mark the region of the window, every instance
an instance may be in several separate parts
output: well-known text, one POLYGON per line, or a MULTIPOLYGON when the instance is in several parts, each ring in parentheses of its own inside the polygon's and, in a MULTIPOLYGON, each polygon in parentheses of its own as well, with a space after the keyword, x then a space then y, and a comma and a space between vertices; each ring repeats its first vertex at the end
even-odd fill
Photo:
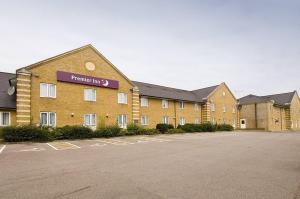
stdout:
POLYGON ((162 100, 162 108, 168 108, 168 100, 162 100))
POLYGON ((215 110, 215 104, 212 103, 211 106, 211 111, 214 112, 215 110))
POLYGON ((185 104, 183 103, 185 102, 181 101, 179 103, 180 109, 184 109, 185 104))
POLYGON ((223 118, 222 119, 223 124, 226 124, 226 120, 227 119, 223 118))
POLYGON ((148 98, 146 98, 142 97, 141 100, 141 107, 148 107, 149 106, 149 102, 148 98))
POLYGON ((118 116, 117 121, 120 128, 125 128, 123 129, 127 128, 127 115, 123 114, 119 115, 118 116))
POLYGON ((233 106, 232 111, 232 113, 236 113, 236 108, 237 107, 233 106))
POLYGON ((127 94, 125 93, 118 93, 118 103, 121 104, 127 104, 127 94))
POLYGON ((44 83, 40 83, 40 97, 52 98, 56 98, 56 85, 52 84, 44 83))
POLYGON ((197 124, 200 124, 200 119, 199 118, 195 118, 195 122, 193 123, 197 124))
POLYGON ((41 112, 40 115, 40 124, 43 126, 48 126, 55 127, 56 125, 56 113, 52 112, 41 112))
POLYGON ((213 124, 217 123, 216 122, 214 117, 213 116, 211 120, 212 124, 213 124))
POLYGON ((84 100, 87 101, 96 101, 96 90, 94 89, 84 89, 84 100))
POLYGON ((149 123, 149 117, 147 116, 142 116, 141 119, 141 124, 144 125, 148 125, 149 123))
POLYGON ((169 124, 169 120, 168 116, 164 116, 163 119, 163 124, 169 124))
POLYGON ((194 106, 195 110, 195 111, 199 111, 199 104, 197 103, 196 102, 194 106))
POLYGON ((232 127, 233 126, 235 129, 236 125, 236 119, 233 119, 232 127))
POLYGON ((85 114, 84 117, 84 126, 96 126, 96 114, 85 114))
POLYGON ((224 104, 222 107, 222 111, 225 112, 226 112, 226 106, 224 104))
POLYGON ((223 91, 222 94, 224 96, 227 94, 223 91))
POLYGON ((180 117, 179 125, 180 124, 181 125, 185 125, 186 121, 184 117, 180 117))
POLYGON ((0 126, 9 126, 10 124, 10 113, 8 112, 0 112, 0 126))

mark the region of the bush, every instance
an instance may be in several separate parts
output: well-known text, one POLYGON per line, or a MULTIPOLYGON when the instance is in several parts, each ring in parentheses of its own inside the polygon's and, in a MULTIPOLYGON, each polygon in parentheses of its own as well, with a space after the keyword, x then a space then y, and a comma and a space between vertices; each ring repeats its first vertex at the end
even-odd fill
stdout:
POLYGON ((212 132, 216 131, 216 125, 211 124, 211 123, 195 124, 191 124, 187 123, 187 124, 179 126, 179 128, 187 132, 212 132))
POLYGON ((94 132, 95 137, 106 137, 104 138, 112 137, 121 136, 127 133, 122 130, 121 132, 121 128, 117 125, 111 125, 113 126, 108 126, 104 128, 99 129, 94 132))
POLYGON ((144 128, 138 125, 132 123, 132 124, 127 125, 127 133, 124 134, 126 135, 140 135, 144 134, 145 130, 144 128))
POLYGON ((157 124, 156 127, 156 129, 160 131, 161 133, 165 133, 170 129, 174 129, 174 126, 171 124, 164 124, 160 123, 162 124, 157 124))
POLYGON ((17 127, 4 127, 2 130, 3 136, 5 141, 10 142, 30 141, 48 141, 52 139, 52 137, 49 130, 45 128, 43 128, 32 126, 21 126, 17 127))
POLYGON ((63 127, 54 129, 51 133, 55 140, 56 139, 77 139, 92 138, 93 136, 93 132, 90 128, 82 126, 68 126, 68 125, 63 127))
POLYGON ((185 133, 185 131, 181 129, 169 129, 167 133, 170 134, 176 134, 185 133))
POLYGON ((2 129, 4 128, 0 128, 0 139, 3 139, 3 130, 2 129))
POLYGON ((161 132, 156 129, 144 129, 143 134, 144 135, 156 135, 160 133, 161 132))
POLYGON ((232 126, 228 124, 218 124, 216 130, 219 131, 233 131, 234 130, 233 126, 232 126))

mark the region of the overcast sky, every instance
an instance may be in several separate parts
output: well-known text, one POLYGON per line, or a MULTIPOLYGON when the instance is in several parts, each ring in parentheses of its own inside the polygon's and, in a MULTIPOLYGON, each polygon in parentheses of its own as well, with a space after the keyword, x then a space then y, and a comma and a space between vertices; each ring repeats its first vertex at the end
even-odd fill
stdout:
POLYGON ((225 81, 236 96, 240 97, 249 93, 261 95, 300 90, 300 0, 208 0, 188 1, 169 0, 105 1, 90 1, 86 0, 78 1, 48 0, 27 1, 0 0, 0 71, 13 72, 19 68, 90 43, 102 53, 127 76, 133 80, 157 84, 190 90, 215 85, 225 81))

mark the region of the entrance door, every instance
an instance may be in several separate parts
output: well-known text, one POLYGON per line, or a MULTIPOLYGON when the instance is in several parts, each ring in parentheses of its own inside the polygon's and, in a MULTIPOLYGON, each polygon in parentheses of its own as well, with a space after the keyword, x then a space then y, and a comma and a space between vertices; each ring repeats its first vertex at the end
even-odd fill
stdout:
POLYGON ((246 127, 246 119, 241 119, 240 121, 240 125, 241 129, 245 129, 246 127))

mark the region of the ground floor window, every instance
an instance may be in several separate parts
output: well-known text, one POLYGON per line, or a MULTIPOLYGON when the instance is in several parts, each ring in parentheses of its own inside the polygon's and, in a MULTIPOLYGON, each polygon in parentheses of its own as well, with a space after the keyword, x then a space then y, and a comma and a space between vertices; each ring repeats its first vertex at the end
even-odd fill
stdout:
POLYGON ((233 126, 235 129, 236 127, 236 119, 233 119, 232 127, 233 126))
POLYGON ((0 126, 9 126, 10 124, 10 113, 8 112, 0 112, 0 126))
POLYGON ((96 114, 85 114, 84 117, 84 126, 87 126, 92 127, 96 126, 96 114))
POLYGON ((214 117, 211 118, 211 123, 214 124, 216 123, 216 121, 214 117))
POLYGON ((127 128, 127 124, 128 118, 127 120, 127 115, 123 114, 119 115, 118 116, 117 121, 120 128, 127 128))
POLYGON ((193 123, 197 124, 200 124, 200 119, 199 118, 195 118, 195 122, 193 123))
POLYGON ((147 116, 142 116, 141 119, 141 124, 144 125, 148 125, 149 123, 149 117, 147 116))
POLYGON ((185 125, 186 121, 184 117, 180 117, 180 122, 179 120, 180 125, 185 125))
POLYGON ((40 115, 40 124, 43 126, 50 126, 55 127, 56 125, 56 113, 52 112, 41 112, 40 115))
POLYGON ((164 116, 163 119, 163 124, 169 124, 169 120, 168 116, 164 116))

